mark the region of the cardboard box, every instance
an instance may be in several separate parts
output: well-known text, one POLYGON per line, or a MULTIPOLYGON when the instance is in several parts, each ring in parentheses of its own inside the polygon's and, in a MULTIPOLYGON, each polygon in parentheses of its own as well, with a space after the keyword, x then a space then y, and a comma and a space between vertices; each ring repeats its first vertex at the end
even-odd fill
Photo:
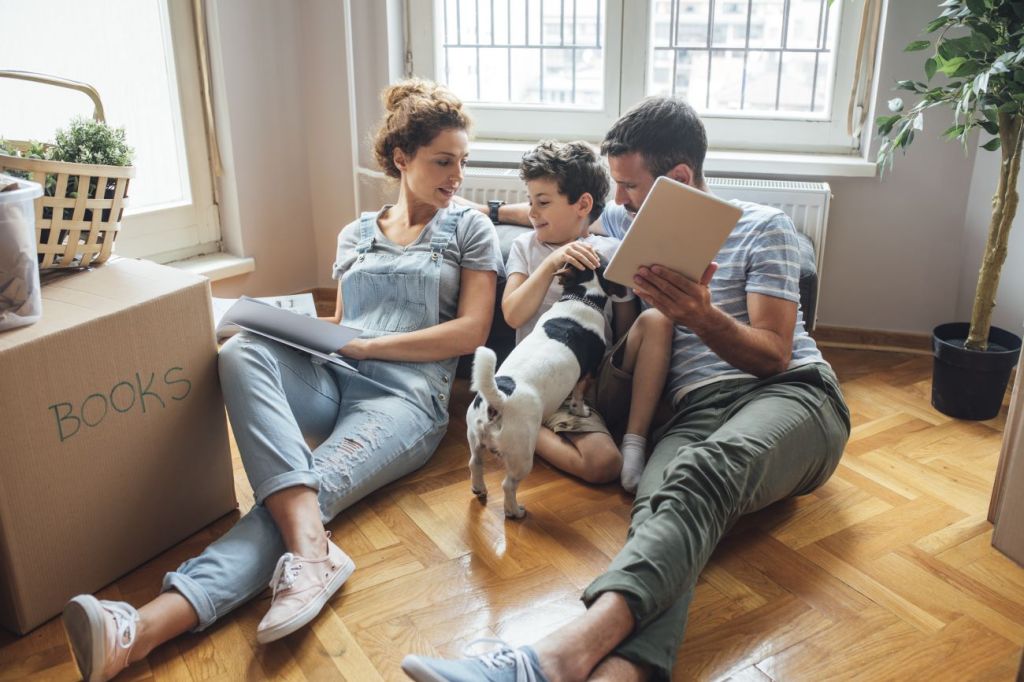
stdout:
POLYGON ((1019 363, 1016 371, 1013 392, 1004 429, 1003 441, 990 508, 989 520, 994 523, 992 545, 1024 567, 1024 392, 1022 388, 1024 374, 1019 363))
POLYGON ((116 259, 91 271, 67 275, 42 286, 43 318, 35 325, 0 333, 0 625, 23 634, 60 612, 69 596, 98 590, 236 507, 224 408, 219 386, 208 280, 146 261, 116 259))

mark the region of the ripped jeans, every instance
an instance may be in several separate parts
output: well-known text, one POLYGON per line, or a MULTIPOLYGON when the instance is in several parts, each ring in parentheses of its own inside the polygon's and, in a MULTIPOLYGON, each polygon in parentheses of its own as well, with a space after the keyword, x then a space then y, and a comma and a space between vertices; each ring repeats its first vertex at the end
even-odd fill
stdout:
POLYGON ((197 556, 165 576, 162 591, 177 590, 192 604, 198 615, 198 632, 265 589, 279 557, 286 551, 280 534, 263 501, 270 495, 288 487, 305 486, 317 491, 322 518, 325 523, 366 495, 422 466, 432 456, 448 425, 414 403, 357 374, 329 364, 317 364, 308 355, 280 344, 242 333, 230 340, 219 353, 219 371, 227 410, 245 470, 257 503, 226 533, 197 556), (321 443, 311 450, 305 439, 321 443))

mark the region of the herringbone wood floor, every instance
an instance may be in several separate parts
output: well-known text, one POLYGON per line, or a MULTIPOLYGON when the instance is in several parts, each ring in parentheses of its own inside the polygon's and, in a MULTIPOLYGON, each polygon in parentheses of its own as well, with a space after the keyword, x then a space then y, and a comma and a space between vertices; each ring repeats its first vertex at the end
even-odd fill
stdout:
MULTIPOLYGON (((838 370, 856 425, 841 466, 829 483, 812 495, 779 504, 743 520, 725 539, 701 577, 676 672, 676 679, 809 680, 1013 680, 1024 643, 1024 571, 990 546, 991 528, 985 518, 1005 415, 987 423, 956 422, 929 407, 930 357, 863 351, 828 350, 827 357, 838 370)), ((591 488, 539 464, 520 490, 530 515, 521 523, 503 521, 499 493, 483 508, 469 494, 463 417, 469 393, 464 383, 456 387, 451 428, 435 458, 419 472, 369 497, 330 525, 338 542, 355 558, 358 570, 310 628, 265 648, 255 644, 255 627, 269 603, 265 594, 200 636, 184 636, 128 670, 125 679, 345 679, 353 681, 403 679, 397 664, 407 651, 456 655, 472 639, 497 636, 518 644, 532 641, 583 611, 577 596, 623 543, 631 501, 613 485, 591 488)), ((21 639, 0 635, 1 678, 76 679, 59 622, 54 620, 21 639)), ((155 595, 162 576, 230 526, 229 516, 106 588, 100 596, 140 603, 155 595)), ((243 510, 251 505, 251 494, 236 456, 236 482, 243 510)), ((488 485, 500 493, 500 468, 490 463, 488 485)))

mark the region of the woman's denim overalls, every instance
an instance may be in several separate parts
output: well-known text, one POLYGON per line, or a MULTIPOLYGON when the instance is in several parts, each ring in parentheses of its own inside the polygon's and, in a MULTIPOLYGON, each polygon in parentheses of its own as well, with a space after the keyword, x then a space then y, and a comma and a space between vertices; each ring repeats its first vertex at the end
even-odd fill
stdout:
MULTIPOLYGON (((367 495, 423 465, 434 452, 446 429, 451 383, 457 359, 423 363, 359 361, 357 373, 312 359, 309 355, 245 332, 231 339, 219 353, 219 370, 225 402, 244 467, 255 495, 255 505, 237 524, 200 554, 166 575, 162 590, 177 589, 199 613, 198 631, 265 589, 279 557, 286 551, 276 525, 262 502, 272 493, 300 484, 316 490, 324 522, 367 495), (305 436, 321 444, 312 451, 305 436)), ((356 261, 342 277, 344 324, 364 330, 363 338, 422 329, 439 323, 439 285, 445 250, 465 210, 449 210, 428 243, 414 242, 399 255, 375 252, 377 213, 364 213, 360 219, 356 261)))

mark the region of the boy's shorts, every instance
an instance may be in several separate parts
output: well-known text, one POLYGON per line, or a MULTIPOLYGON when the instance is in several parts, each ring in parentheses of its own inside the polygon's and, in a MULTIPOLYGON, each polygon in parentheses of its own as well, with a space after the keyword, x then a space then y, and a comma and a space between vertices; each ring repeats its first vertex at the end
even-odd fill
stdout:
POLYGON ((625 341, 628 335, 624 335, 605 355, 598 369, 596 382, 592 382, 584 398, 585 402, 591 409, 590 417, 579 417, 569 412, 570 398, 566 399, 556 412, 546 419, 543 425, 556 433, 589 433, 598 432, 610 434, 616 441, 620 440, 625 430, 630 407, 632 388, 632 375, 620 368, 625 347, 625 341))

